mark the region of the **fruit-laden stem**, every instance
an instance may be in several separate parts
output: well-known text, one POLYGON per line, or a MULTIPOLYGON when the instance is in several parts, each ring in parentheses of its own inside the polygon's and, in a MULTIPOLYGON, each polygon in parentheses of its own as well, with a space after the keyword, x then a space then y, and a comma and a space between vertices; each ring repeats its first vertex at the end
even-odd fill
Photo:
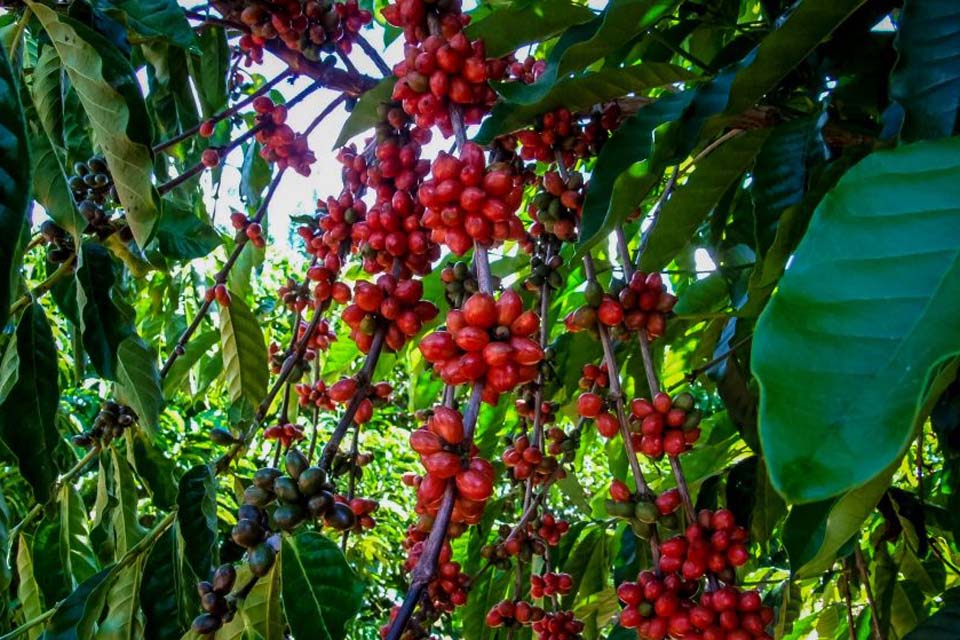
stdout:
MULTIPOLYGON (((212 300, 205 298, 191 323, 180 337, 168 357, 160 371, 161 380, 167 375, 177 358, 182 355, 187 344, 200 325, 212 305, 212 300)), ((230 271, 238 259, 249 239, 245 234, 238 234, 236 245, 221 269, 214 275, 214 283, 219 284, 225 284, 230 271)), ((260 223, 265 215, 285 172, 285 169, 280 171, 274 176, 260 205, 251 222, 260 223)))
MULTIPOLYGON (((418 562, 411 575, 411 584, 397 615, 392 622, 385 640, 399 640, 423 595, 424 591, 436 572, 440 553, 448 530, 456 498, 456 487, 452 478, 447 484, 443 498, 418 562)), ((470 398, 463 412, 464 438, 464 447, 469 448, 473 439, 483 393, 483 382, 478 382, 473 385, 470 398)), ((492 281, 486 248, 474 243, 474 264, 477 276, 479 290, 484 293, 492 294, 492 281)), ((445 400, 447 396, 446 389, 444 395, 445 400)))
MULTIPOLYGON (((289 68, 284 70, 260 87, 247 97, 228 108, 210 117, 205 121, 215 124, 232 116, 249 105, 258 97, 267 93, 283 79, 290 77, 289 68)), ((154 146, 152 151, 156 154, 197 134, 202 123, 183 131, 183 132, 154 146)))

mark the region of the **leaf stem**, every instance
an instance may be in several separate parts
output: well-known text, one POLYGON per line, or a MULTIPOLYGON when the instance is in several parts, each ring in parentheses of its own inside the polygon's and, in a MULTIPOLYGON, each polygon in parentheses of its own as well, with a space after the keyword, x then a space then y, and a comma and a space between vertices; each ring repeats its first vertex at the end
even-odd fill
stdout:
POLYGON ((11 306, 9 312, 9 316, 12 316, 21 310, 27 307, 45 294, 58 282, 65 277, 73 273, 73 268, 76 261, 76 253, 66 260, 49 276, 45 280, 15 301, 11 306))

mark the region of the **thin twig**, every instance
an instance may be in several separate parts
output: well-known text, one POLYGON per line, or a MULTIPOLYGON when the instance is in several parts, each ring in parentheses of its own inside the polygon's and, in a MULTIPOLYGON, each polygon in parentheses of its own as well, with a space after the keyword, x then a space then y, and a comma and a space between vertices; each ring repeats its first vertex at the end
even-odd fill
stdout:
POLYGON ((11 316, 28 306, 37 300, 50 290, 55 284, 65 277, 73 273, 76 260, 76 253, 65 260, 49 277, 15 301, 10 307, 8 315, 11 316))
POLYGON ((867 599, 871 612, 871 622, 875 636, 879 640, 885 640, 885 637, 880 626, 879 614, 879 610, 875 601, 872 587, 870 583, 870 577, 862 551, 858 542, 854 549, 855 564, 864 587, 867 599))
POLYGON ((356 42, 365 53, 374 63, 378 69, 385 77, 389 77, 393 75, 392 69, 387 64, 376 49, 364 38, 360 34, 356 34, 356 42))

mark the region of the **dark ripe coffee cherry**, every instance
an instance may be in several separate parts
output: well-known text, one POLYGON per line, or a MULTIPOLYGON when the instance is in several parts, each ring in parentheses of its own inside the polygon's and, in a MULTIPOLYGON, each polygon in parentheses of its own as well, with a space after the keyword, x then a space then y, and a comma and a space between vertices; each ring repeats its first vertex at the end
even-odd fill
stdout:
POLYGON ((245 489, 243 497, 244 503, 258 507, 264 507, 274 499, 274 495, 255 485, 251 485, 245 489))
POLYGON ((213 592, 213 586, 211 582, 206 581, 202 581, 198 583, 197 587, 199 595, 202 597, 207 594, 213 592))
POLYGON ((271 570, 276 558, 276 554, 272 547, 267 543, 263 543, 248 552, 248 564, 252 574, 258 577, 263 577, 271 570))
POLYGON ((303 519, 305 515, 305 510, 298 504, 283 504, 276 509, 273 514, 273 520, 277 528, 284 530, 290 530, 297 526, 303 519))
POLYGON ((326 481, 326 475, 324 471, 317 467, 309 467, 302 472, 298 480, 298 487, 301 494, 306 497, 311 497, 321 491, 326 481))
POLYGON ((246 548, 251 548, 261 543, 264 537, 265 532, 260 523, 252 520, 242 519, 237 522, 232 531, 232 539, 240 546, 246 548))
POLYGON ((254 485, 266 491, 272 491, 274 482, 276 479, 282 475, 281 471, 272 467, 267 467, 258 470, 254 475, 253 480, 254 485))
POLYGON ((298 489, 296 481, 286 476, 282 476, 277 478, 274 482, 273 490, 276 495, 281 501, 294 504, 299 503, 302 497, 298 489))
POLYGON ((285 468, 288 475, 297 481, 303 471, 308 468, 309 464, 305 456, 298 449, 291 449, 286 453, 285 460, 285 468))
POLYGON ((82 177, 88 173, 89 169, 86 163, 81 162, 77 161, 79 162, 75 162, 73 169, 74 173, 82 177))
POLYGON ((232 589, 236 579, 236 571, 232 564, 224 564, 217 568, 213 578, 212 585, 214 591, 220 594, 227 594, 232 589))
POLYGON ((204 613, 193 620, 192 627, 193 631, 200 635, 212 634, 222 627, 223 622, 220 616, 208 613, 204 613))
POLYGON ((205 612, 217 615, 221 615, 227 611, 227 603, 223 596, 214 592, 203 595, 201 601, 201 606, 205 612))
POLYGON ((348 505, 341 503, 336 503, 327 518, 327 523, 333 528, 338 531, 342 531, 350 529, 354 526, 356 520, 355 515, 348 505))
POLYGON ((259 507, 248 504, 244 504, 239 507, 237 516, 238 520, 246 519, 262 523, 264 516, 264 512, 259 507))
POLYGON ((106 162, 104 158, 100 156, 93 156, 87 161, 87 165, 90 171, 94 173, 106 173, 108 170, 106 162))
POLYGON ((314 519, 319 518, 326 517, 335 502, 333 496, 328 490, 321 490, 309 499, 307 507, 309 512, 314 519))
POLYGON ((78 193, 83 193, 86 189, 86 185, 82 176, 76 175, 70 178, 68 185, 73 192, 78 193))

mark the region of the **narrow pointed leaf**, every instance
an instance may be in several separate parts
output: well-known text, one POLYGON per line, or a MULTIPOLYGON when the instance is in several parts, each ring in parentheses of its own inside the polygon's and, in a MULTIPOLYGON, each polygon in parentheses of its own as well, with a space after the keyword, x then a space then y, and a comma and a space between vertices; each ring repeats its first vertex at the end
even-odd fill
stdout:
POLYGON ((151 39, 160 38, 193 52, 200 53, 196 37, 182 9, 175 0, 95 0, 94 4, 108 15, 124 25, 135 34, 130 41, 137 41, 136 35, 151 39))
POLYGON ((221 344, 227 385, 231 400, 235 403, 245 398, 254 405, 262 400, 267 392, 268 375, 266 346, 263 334, 257 319, 240 297, 235 295, 229 307, 221 307, 220 312, 221 344))
POLYGON ((143 536, 145 531, 139 522, 137 514, 137 487, 129 463, 113 448, 111 452, 112 473, 115 483, 115 493, 118 505, 113 515, 114 519, 113 526, 116 538, 116 552, 118 557, 127 553, 143 536))
POLYGON ((163 404, 163 399, 155 353, 139 337, 134 335, 124 340, 118 348, 118 399, 134 409, 139 418, 139 424, 150 433, 156 429, 163 404))
POLYGON ((143 630, 139 615, 139 603, 140 586, 143 576, 143 560, 142 557, 123 568, 118 572, 106 596, 107 615, 99 625, 95 636, 96 640, 132 640, 143 637, 143 630))
POLYGON ((198 613, 197 599, 195 586, 186 575, 182 545, 175 529, 169 529, 155 544, 147 558, 140 587, 140 600, 144 615, 144 637, 148 640, 176 640, 184 634, 193 616, 198 613))
POLYGON ((177 486, 175 479, 176 468, 174 463, 154 444, 149 440, 146 433, 139 430, 128 430, 125 435, 128 439, 128 460, 150 494, 155 505, 160 509, 169 510, 176 504, 177 486))
POLYGON ((88 640, 94 636, 93 629, 102 612, 115 570, 114 567, 107 567, 81 584, 58 606, 57 611, 49 622, 43 636, 43 640, 88 640))
POLYGON ((573 3, 568 0, 536 0, 531 2, 502 5, 486 16, 470 24, 465 31, 471 40, 483 39, 488 57, 495 58, 511 53, 522 46, 548 39, 568 26, 590 22, 596 15, 585 6, 573 3))
POLYGON ((76 584, 83 583, 99 571, 99 564, 93 552, 87 520, 87 511, 82 498, 78 491, 70 484, 66 484, 61 489, 58 497, 60 505, 60 545, 61 559, 66 572, 76 584))
POLYGON ((211 467, 207 465, 198 465, 186 472, 179 482, 177 522, 180 535, 184 542, 184 554, 188 564, 198 578, 206 580, 217 563, 217 504, 216 499, 217 483, 211 467))
MULTIPOLYGON (((33 619, 43 613, 42 597, 35 577, 33 560, 30 539, 21 533, 17 545, 16 565, 18 580, 17 595, 25 620, 33 619)), ((29 640, 36 640, 42 634, 42 628, 36 627, 27 631, 25 637, 29 640)))

